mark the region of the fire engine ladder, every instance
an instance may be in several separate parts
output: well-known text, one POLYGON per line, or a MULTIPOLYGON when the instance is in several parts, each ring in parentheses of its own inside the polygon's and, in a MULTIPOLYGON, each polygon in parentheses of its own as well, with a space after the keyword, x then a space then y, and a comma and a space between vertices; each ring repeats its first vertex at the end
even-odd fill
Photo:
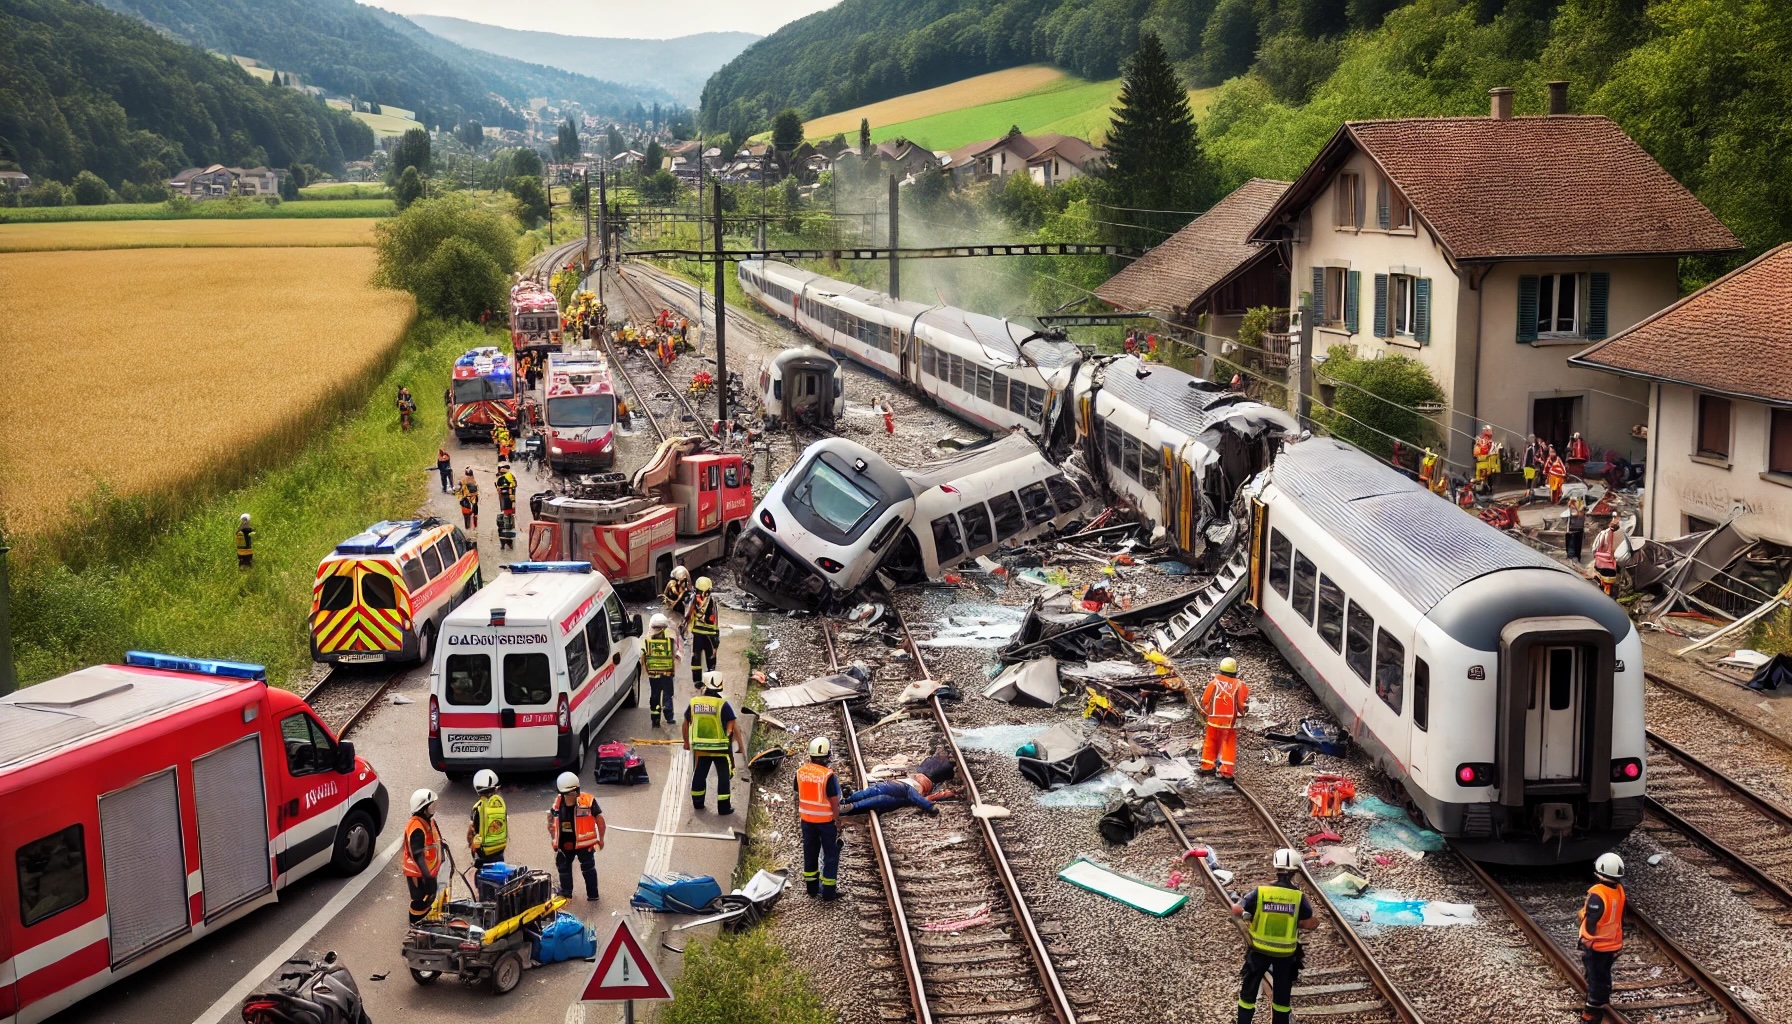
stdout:
POLYGON ((1195 594, 1194 599, 1170 617, 1163 627, 1154 632, 1158 649, 1167 655, 1175 656, 1189 645, 1203 638, 1217 623, 1221 615, 1245 591, 1249 575, 1249 546, 1241 543, 1232 557, 1206 587, 1195 594))

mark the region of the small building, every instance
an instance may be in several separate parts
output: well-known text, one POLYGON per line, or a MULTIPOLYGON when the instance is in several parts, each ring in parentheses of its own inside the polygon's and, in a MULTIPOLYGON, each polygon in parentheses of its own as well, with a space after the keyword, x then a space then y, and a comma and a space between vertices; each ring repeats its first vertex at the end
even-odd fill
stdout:
POLYGON ((31 179, 29 175, 22 171, 7 170, 9 171, 0 171, 0 186, 12 191, 21 191, 31 187, 31 179))
POLYGON ((1792 548, 1792 242, 1775 249, 1649 317, 1570 358, 1570 363, 1640 381, 1648 388, 1647 453, 1648 482, 1642 501, 1642 528, 1646 537, 1664 540, 1716 526, 1734 517, 1737 528, 1749 536, 1792 548))
POLYGON ((1055 133, 1045 133, 1029 136, 1014 129, 1003 137, 971 143, 946 153, 943 165, 957 177, 971 179, 1004 179, 1015 173, 1028 173, 1034 180, 1048 187, 1106 166, 1107 152, 1084 140, 1055 133))
POLYGON ((214 164, 207 167, 186 168, 167 181, 168 187, 177 194, 194 199, 222 198, 236 195, 249 196, 277 195, 279 190, 279 173, 267 167, 244 169, 214 164))
MULTIPOLYGON (((874 144, 868 157, 899 178, 909 178, 941 166, 941 157, 919 145, 904 138, 892 141, 874 144)), ((832 159, 835 164, 842 165, 855 161, 862 163, 867 159, 867 155, 859 153, 856 146, 843 150, 832 159)))

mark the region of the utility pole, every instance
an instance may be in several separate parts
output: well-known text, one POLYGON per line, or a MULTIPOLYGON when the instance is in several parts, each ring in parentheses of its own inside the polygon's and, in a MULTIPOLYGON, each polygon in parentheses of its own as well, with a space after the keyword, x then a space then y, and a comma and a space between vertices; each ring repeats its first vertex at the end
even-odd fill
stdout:
POLYGON ((1311 412, 1313 373, 1312 348, 1314 341, 1313 312, 1310 306, 1303 305, 1299 307, 1300 325, 1300 360, 1298 372, 1297 423, 1304 430, 1310 430, 1312 425, 1311 412))
POLYGON ((592 208, 594 197, 591 191, 588 170, 581 175, 581 181, 586 187, 586 200, 582 209, 584 225, 585 242, 583 264, 588 275, 593 262, 591 246, 593 221, 592 208))
POLYGON ((767 247, 766 238, 767 167, 767 158, 771 148, 769 142, 760 155, 761 185, 759 203, 758 248, 763 249, 767 247))
MULTIPOLYGON (((607 176, 606 169, 600 166, 599 195, 598 215, 599 219, 599 261, 598 282, 598 301, 601 306, 604 302, 604 280, 610 259, 610 243, 607 213, 607 176)), ((607 330, 607 323, 603 329, 607 330)))
POLYGON ((725 344, 725 268, 722 255, 724 251, 724 238, 722 184, 717 180, 714 187, 715 247, 717 258, 714 269, 715 334, 717 367, 716 382, 718 401, 718 421, 725 431, 728 418, 728 379, 725 344))
MULTIPOLYGON (((704 205, 704 191, 707 185, 706 168, 706 152, 700 143, 697 180, 696 181, 694 217, 697 224, 698 239, 696 248, 700 252, 705 248, 704 233, 705 228, 704 205)), ((702 326, 704 295, 700 284, 693 281, 693 289, 696 295, 698 312, 697 325, 700 331, 702 326)))
POLYGON ((897 177, 893 173, 888 180, 889 216, 889 239, 890 253, 888 259, 888 276, 889 294, 893 299, 900 298, 900 272, 897 251, 899 247, 899 189, 897 177))

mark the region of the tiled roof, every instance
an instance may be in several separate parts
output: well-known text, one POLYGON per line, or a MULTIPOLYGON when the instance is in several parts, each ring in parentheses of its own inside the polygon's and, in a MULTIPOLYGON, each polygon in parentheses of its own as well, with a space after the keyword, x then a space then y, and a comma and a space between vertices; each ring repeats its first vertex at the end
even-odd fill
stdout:
POLYGON ((1792 405, 1792 242, 1772 250, 1639 323, 1573 356, 1570 362, 1623 374, 1680 383, 1711 391, 1792 405))
POLYGON ((1287 182, 1252 178, 1213 206, 1209 210, 1096 289, 1098 297, 1121 310, 1151 311, 1164 316, 1191 303, 1253 258, 1269 251, 1268 247, 1247 241, 1253 229, 1290 186, 1287 182))
POLYGON ((1105 157, 1105 151, 1091 145, 1084 140, 1056 133, 1042 133, 1033 135, 1006 136, 974 142, 951 150, 946 159, 947 166, 958 168, 1005 145, 1022 160, 1027 160, 1042 152, 1056 148, 1064 158, 1079 164, 1090 156, 1105 157))
POLYGON ((1296 215, 1324 189, 1353 147, 1367 153, 1387 172, 1444 248, 1458 261, 1611 255, 1669 255, 1734 251, 1740 247, 1731 231, 1612 121, 1602 116, 1557 115, 1502 118, 1468 117, 1346 122, 1258 230, 1258 236, 1296 215))

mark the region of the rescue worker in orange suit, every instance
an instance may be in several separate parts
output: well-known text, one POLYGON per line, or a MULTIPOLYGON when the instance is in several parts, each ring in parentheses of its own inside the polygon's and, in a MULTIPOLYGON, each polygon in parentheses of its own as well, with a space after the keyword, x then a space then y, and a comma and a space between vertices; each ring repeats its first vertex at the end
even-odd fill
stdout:
POLYGON ((803 849, 803 876, 808 895, 830 901, 837 898, 837 880, 840 845, 837 822, 842 793, 838 778, 828 764, 830 757, 830 741, 825 737, 816 737, 809 745, 810 761, 798 768, 794 782, 798 806, 803 849))
POLYGON ((1623 860, 1616 853, 1606 853, 1597 858, 1594 865, 1596 882, 1589 890, 1580 913, 1580 945, 1586 986, 1585 1004, 1580 1016, 1581 1021, 1594 1022, 1603 1019, 1612 988, 1613 964, 1623 945, 1623 918, 1627 897, 1621 881, 1624 873, 1623 860))
POLYGON ((559 879, 559 894, 570 899, 572 895, 572 865, 575 859, 579 862, 588 901, 599 900, 599 886, 595 863, 595 851, 604 848, 606 825, 601 808, 592 795, 580 792, 578 776, 569 771, 559 774, 556 786, 558 795, 547 813, 547 830, 554 850, 559 879))
POLYGON ((1596 576, 1603 591, 1609 596, 1614 594, 1618 570, 1617 549, 1622 537, 1616 525, 1608 525, 1595 538, 1593 550, 1593 562, 1596 576))
POLYGON ((1248 705, 1249 689, 1238 677, 1238 664, 1235 658, 1227 657, 1221 661, 1217 672, 1204 690, 1200 704, 1206 719, 1200 774, 1211 777, 1217 771, 1221 778, 1231 780, 1235 773, 1237 717, 1244 713, 1248 705))
POLYGON ((1565 454, 1566 467, 1569 475, 1578 478, 1584 479, 1586 463, 1590 457, 1590 450, 1580 432, 1573 432, 1565 454))
POLYGON ((1292 993, 1304 960, 1304 950, 1299 941, 1298 932, 1317 928, 1318 922, 1309 899, 1295 885, 1301 856, 1293 849, 1277 849, 1272 858, 1277 880, 1271 885, 1261 885, 1230 909, 1234 917, 1249 917, 1248 933, 1250 944, 1241 974, 1241 988, 1237 1003, 1237 1024, 1252 1024, 1264 976, 1271 978, 1273 1024, 1290 1024, 1292 993))
POLYGON ((1567 471, 1564 461, 1552 444, 1549 448, 1545 471, 1552 504, 1560 504, 1562 489, 1566 479, 1567 471))
POLYGON ((701 684, 705 674, 716 669, 719 635, 719 607, 714 597, 710 578, 705 576, 696 580, 695 595, 690 607, 687 623, 687 630, 692 642, 691 669, 693 684, 701 684))
POLYGON ((402 866, 410 896, 409 920, 412 925, 418 924, 431 913, 438 891, 438 874, 442 865, 443 850, 441 834, 433 815, 438 796, 428 788, 414 791, 410 804, 411 816, 406 825, 402 850, 402 866))
POLYGON ((1475 466, 1475 486, 1479 489, 1485 489, 1490 479, 1499 469, 1499 462, 1492 425, 1484 425, 1474 444, 1475 466))
POLYGON ((894 410, 887 396, 879 396, 873 407, 873 411, 882 417, 887 435, 894 435, 894 410))
POLYGON ((473 470, 469 467, 465 472, 461 483, 456 491, 466 528, 472 529, 477 527, 478 515, 479 489, 474 476, 473 470))

